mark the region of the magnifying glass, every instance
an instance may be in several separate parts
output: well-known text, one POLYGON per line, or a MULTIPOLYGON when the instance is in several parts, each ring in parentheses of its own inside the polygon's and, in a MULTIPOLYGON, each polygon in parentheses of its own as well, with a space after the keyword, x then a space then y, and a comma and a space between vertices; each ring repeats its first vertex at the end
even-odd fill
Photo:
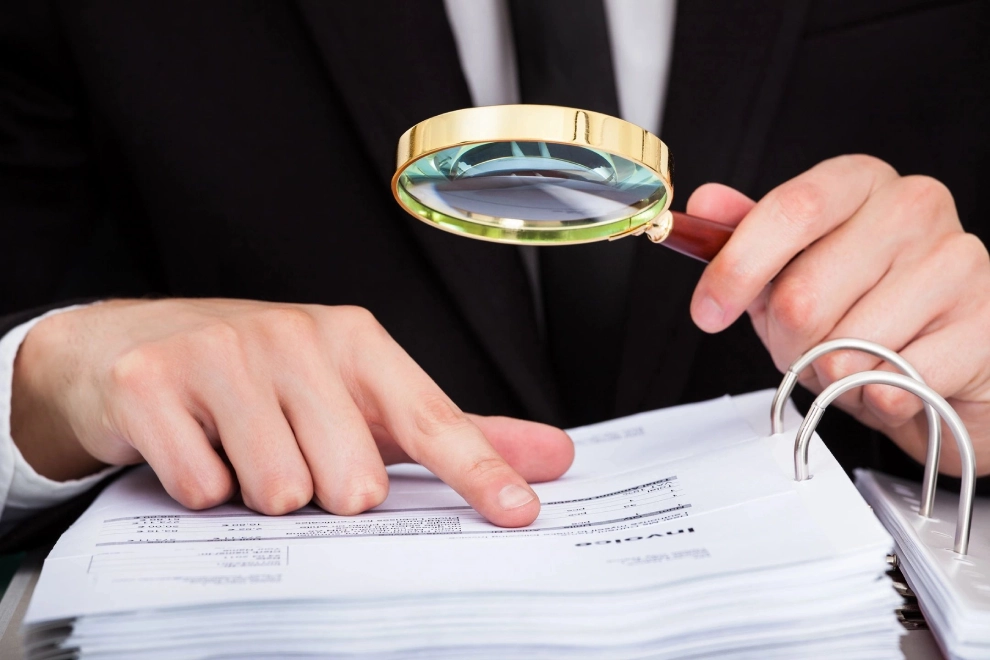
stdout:
POLYGON ((697 259, 710 262, 732 234, 730 227, 670 210, 673 192, 669 149, 659 138, 632 123, 604 114, 572 108, 540 105, 506 105, 463 109, 432 117, 410 128, 399 139, 396 170, 391 186, 398 203, 415 217, 443 230, 473 238, 502 243, 526 245, 569 245, 645 234, 651 240, 697 259))

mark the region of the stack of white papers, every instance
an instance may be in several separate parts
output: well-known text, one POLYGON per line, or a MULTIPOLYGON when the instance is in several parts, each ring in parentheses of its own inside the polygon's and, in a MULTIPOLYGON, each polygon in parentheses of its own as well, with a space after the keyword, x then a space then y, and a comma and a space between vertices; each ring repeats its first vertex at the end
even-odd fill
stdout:
POLYGON ((944 652, 951 658, 990 658, 990 501, 984 498, 976 498, 969 551, 964 557, 952 551, 959 495, 937 490, 932 518, 919 517, 921 487, 918 483, 906 481, 869 471, 857 471, 856 483, 896 541, 901 570, 917 597, 925 617, 944 652))
POLYGON ((572 469, 559 481, 535 486, 544 508, 532 527, 512 530, 490 526, 448 488, 418 466, 395 467, 390 496, 376 511, 342 518, 312 508, 277 518, 263 517, 235 504, 192 513, 170 500, 148 468, 134 470, 109 487, 58 543, 47 560, 26 617, 30 657, 134 658, 245 658, 297 656, 615 658, 710 656, 897 658, 900 629, 893 611, 900 601, 884 574, 892 541, 817 437, 811 449, 812 481, 794 483, 791 464, 796 421, 791 410, 789 433, 767 438, 771 391, 648 413, 575 430, 576 458, 572 469))

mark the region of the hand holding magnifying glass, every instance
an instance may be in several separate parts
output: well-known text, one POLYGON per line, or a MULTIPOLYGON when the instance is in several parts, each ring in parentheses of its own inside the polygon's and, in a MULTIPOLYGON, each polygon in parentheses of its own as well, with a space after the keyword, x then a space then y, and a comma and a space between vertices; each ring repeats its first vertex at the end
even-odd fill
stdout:
MULTIPOLYGON (((780 370, 813 345, 838 337, 860 337, 901 352, 962 415, 974 438, 981 474, 990 469, 990 313, 990 266, 985 245, 963 230, 950 191, 929 176, 900 176, 890 165, 870 156, 842 156, 824 161, 755 202, 722 185, 702 186, 691 197, 687 207, 718 222, 670 211, 673 192, 670 153, 658 137, 621 119, 574 108, 520 105, 463 109, 423 121, 401 136, 392 187, 397 200, 409 213, 441 229, 474 238, 510 244, 563 245, 642 235, 701 261, 710 262, 697 286, 691 308, 694 320, 705 332, 721 332, 747 310, 758 335, 780 370)), ((865 424, 880 430, 918 460, 924 459, 927 431, 919 400, 901 391, 877 385, 866 387, 838 403, 865 424)), ((870 356, 839 352, 818 360, 801 381, 814 392, 853 372, 884 367, 870 356)), ((941 464, 950 473, 959 468, 950 446, 941 464)))

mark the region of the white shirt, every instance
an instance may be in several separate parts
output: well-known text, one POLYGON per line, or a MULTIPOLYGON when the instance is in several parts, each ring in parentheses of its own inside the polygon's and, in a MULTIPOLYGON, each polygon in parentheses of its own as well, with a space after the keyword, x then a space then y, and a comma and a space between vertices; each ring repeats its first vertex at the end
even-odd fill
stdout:
MULTIPOLYGON (((673 41, 676 0, 604 0, 605 11, 621 117, 658 135, 663 112, 673 41)), ((445 0, 446 11, 455 38, 458 54, 474 105, 479 106, 519 103, 519 94, 515 53, 506 0, 445 0)))
MULTIPOLYGON (((676 0, 604 0, 620 112, 623 118, 658 134, 663 111, 673 42, 676 0)), ((475 106, 519 103, 519 94, 515 54, 506 0, 445 0, 446 12, 452 28, 460 61, 475 106)), ((75 308, 71 307, 54 311, 18 326, 0 339, 0 513, 0 531, 34 512, 80 495, 115 468, 75 481, 57 482, 38 475, 22 456, 11 438, 10 421, 13 366, 18 349, 31 328, 44 317, 75 308)), ((539 292, 535 250, 524 251, 524 260, 533 290, 539 292)))

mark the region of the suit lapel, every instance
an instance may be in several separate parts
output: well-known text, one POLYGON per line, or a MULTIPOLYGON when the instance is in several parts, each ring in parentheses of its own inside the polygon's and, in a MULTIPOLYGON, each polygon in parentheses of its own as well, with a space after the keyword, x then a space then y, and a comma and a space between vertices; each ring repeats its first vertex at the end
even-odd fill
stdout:
MULTIPOLYGON (((395 149, 399 136, 415 123, 440 113, 472 106, 442 2, 438 0, 381 3, 298 0, 304 22, 310 31, 323 62, 353 120, 354 129, 364 141, 382 183, 382 194, 388 194, 388 185, 394 170, 395 149)), ((540 346, 531 294, 519 253, 515 248, 465 239, 433 229, 397 209, 396 213, 422 249, 479 340, 533 418, 558 423, 562 417, 549 364, 540 346)))
MULTIPOLYGON (((794 50, 798 42, 807 12, 808 0, 756 0, 731 4, 722 0, 686 0, 678 3, 675 39, 662 136, 674 156, 675 207, 682 210, 691 192, 704 182, 721 181, 749 193, 760 159, 760 148, 773 121, 794 50)), ((689 302, 703 265, 641 240, 635 255, 632 295, 617 395, 617 413, 626 414, 639 409, 648 395, 652 405, 669 405, 678 402, 687 383, 701 333, 690 320, 689 302)))

